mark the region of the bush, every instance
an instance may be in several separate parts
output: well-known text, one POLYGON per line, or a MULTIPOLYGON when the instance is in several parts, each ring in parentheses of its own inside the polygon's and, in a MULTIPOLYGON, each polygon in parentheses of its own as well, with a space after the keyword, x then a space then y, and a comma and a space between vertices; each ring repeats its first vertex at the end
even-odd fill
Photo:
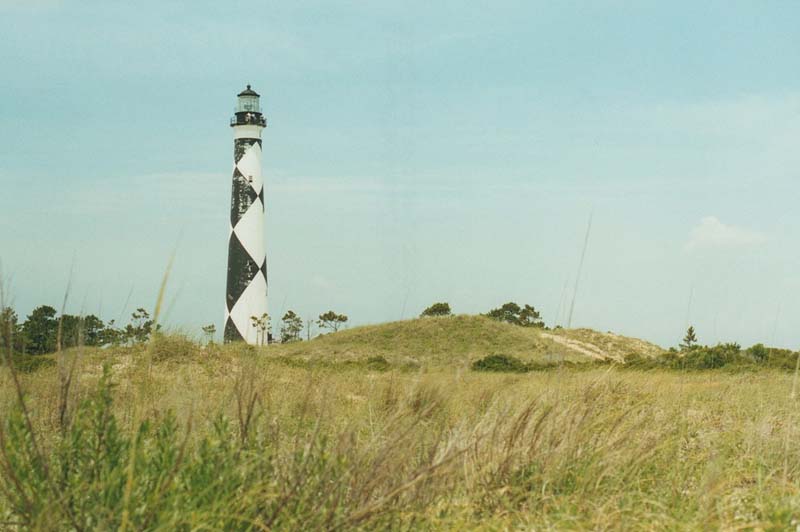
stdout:
POLYGON ((438 302, 425 309, 421 314, 420 317, 429 317, 448 316, 452 315, 451 309, 449 303, 443 302, 438 302))
POLYGON ((487 356, 475 361, 471 365, 471 369, 476 371, 493 372, 506 372, 523 373, 531 370, 530 365, 515 357, 501 354, 497 354, 487 356))
POLYGON ((654 359, 641 356, 639 353, 629 353, 624 356, 624 365, 626 368, 639 369, 650 369, 655 367, 654 359))
POLYGON ((378 371, 384 371, 389 370, 390 364, 383 356, 375 356, 369 357, 366 361, 366 367, 371 370, 378 371))
POLYGON ((767 352, 767 356, 763 363, 767 366, 773 368, 793 371, 795 368, 797 363, 798 353, 787 349, 771 348, 766 348, 767 352))
POLYGON ((684 358, 687 367, 695 369, 711 369, 720 368, 726 365, 728 361, 724 354, 718 350, 712 349, 701 349, 690 353, 684 358))
POLYGON ((766 362, 769 356, 769 350, 763 344, 759 343, 752 346, 746 352, 754 361, 758 363, 762 363, 766 362))
MULTIPOLYGON (((15 370, 21 373, 32 373, 44 368, 55 366, 55 361, 47 356, 43 355, 33 355, 21 353, 14 353, 12 360, 15 370)), ((0 356, 0 367, 6 364, 6 356, 0 356)))
POLYGON ((684 367, 691 369, 714 369, 723 367, 729 364, 738 362, 740 357, 740 346, 737 344, 720 344, 719 346, 696 348, 689 350, 683 358, 684 367))
POLYGON ((509 323, 515 325, 526 327, 544 328, 544 323, 539 313, 533 306, 526 304, 522 307, 513 302, 508 302, 500 307, 489 311, 486 316, 495 320, 509 323))
MULTIPOLYGON (((349 443, 357 440, 355 431, 331 436, 314 429, 313 418, 298 420, 310 427, 293 438, 284 438, 282 429, 238 441, 235 427, 221 415, 208 417, 206 428, 197 434, 181 428, 171 413, 154 415, 125 430, 129 422, 115 416, 108 364, 96 389, 76 408, 70 425, 45 449, 40 434, 35 432, 25 410, 18 406, 0 421, 0 516, 16 530, 195 530, 312 530, 395 529, 400 512, 407 512, 410 501, 427 501, 432 496, 426 487, 440 467, 457 457, 440 442, 420 443, 414 430, 421 416, 398 417, 391 437, 380 437, 366 456, 349 443), (414 461, 406 459, 405 449, 421 449, 414 461)), ((432 387, 414 396, 411 407, 429 416, 443 399, 432 387)))
POLYGON ((710 370, 725 368, 731 370, 753 370, 759 368, 771 368, 785 370, 794 370, 797 361, 798 353, 785 349, 769 348, 761 344, 757 344, 743 351, 738 343, 727 343, 714 346, 694 346, 678 353, 674 348, 657 357, 651 358, 643 357, 637 354, 631 354, 625 357, 625 368, 633 369, 710 370))

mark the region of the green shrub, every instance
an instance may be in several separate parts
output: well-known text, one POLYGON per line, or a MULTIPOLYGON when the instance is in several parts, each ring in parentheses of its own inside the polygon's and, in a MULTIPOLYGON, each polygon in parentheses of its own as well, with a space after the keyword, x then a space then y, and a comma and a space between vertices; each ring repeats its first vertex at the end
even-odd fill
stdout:
POLYGON ((493 354, 474 361, 471 365, 471 369, 476 371, 493 372, 510 372, 521 373, 531 371, 530 365, 515 357, 501 354, 493 354))
POLYGON ((720 368, 736 361, 740 352, 737 345, 724 344, 711 347, 707 347, 694 348, 687 351, 682 360, 684 367, 690 369, 715 369, 720 368))
POLYGON ((445 302, 437 302, 427 308, 421 313, 420 317, 430 317, 451 316, 452 312, 449 303, 445 302))
POLYGON ((390 363, 382 356, 371 356, 366 361, 366 367, 371 370, 378 371, 387 371, 390 367, 390 363))
POLYGON ((769 367, 793 371, 795 368, 797 363, 798 353, 787 349, 771 348, 767 348, 767 356, 764 363, 769 367))
POLYGON ((657 357, 651 358, 642 357, 636 354, 632 354, 625 357, 625 368, 634 369, 710 370, 723 369, 734 371, 750 371, 760 368, 771 368, 785 370, 794 370, 797 362, 798 353, 785 349, 769 348, 761 344, 757 344, 743 351, 738 343, 727 343, 714 346, 695 346, 680 352, 673 349, 657 357))
POLYGON ((513 302, 508 302, 500 307, 489 311, 486 316, 495 320, 509 323, 515 325, 527 327, 545 328, 544 323, 539 312, 532 306, 526 303, 523 308, 513 302))
POLYGON ((644 357, 637 353, 630 353, 624 356, 624 363, 625 367, 631 368, 642 369, 648 369, 653 367, 652 359, 644 357))
POLYGON ((769 356, 769 349, 764 346, 764 345, 760 343, 752 346, 746 351, 749 356, 757 363, 765 363, 769 356))
MULTIPOLYGON (((79 405, 64 432, 46 443, 34 430, 26 411, 19 405, 0 421, 0 516, 21 530, 315 530, 390 529, 410 502, 404 494, 427 501, 426 482, 440 465, 453 459, 439 443, 418 441, 412 429, 420 417, 397 418, 391 438, 381 438, 367 457, 350 443, 356 441, 355 433, 328 435, 315 429, 313 419, 304 420, 309 427, 294 438, 284 438, 282 430, 255 434, 245 440, 236 437, 236 428, 222 416, 210 417, 205 428, 194 433, 180 428, 173 414, 161 413, 132 425, 132 431, 124 430, 114 413, 109 368, 107 364, 97 388, 79 405), (419 447, 421 454, 410 462, 402 450, 419 447)), ((425 388, 413 397, 413 408, 429 416, 443 399, 435 388, 425 388)))
MULTIPOLYGON (((16 370, 21 373, 32 373, 44 368, 52 367, 56 364, 50 355, 33 355, 21 353, 15 353, 12 358, 12 362, 16 370)), ((0 356, 0 366, 4 366, 6 363, 6 356, 0 356)))

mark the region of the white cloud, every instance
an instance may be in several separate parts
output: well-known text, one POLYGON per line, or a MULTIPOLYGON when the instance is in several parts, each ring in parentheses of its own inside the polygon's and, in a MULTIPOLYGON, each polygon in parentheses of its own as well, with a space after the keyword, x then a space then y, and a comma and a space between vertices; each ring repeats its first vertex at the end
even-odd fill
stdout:
POLYGON ((760 244, 766 241, 766 236, 756 231, 722 223, 719 219, 713 216, 708 216, 701 219, 699 224, 690 231, 689 240, 685 247, 686 252, 702 249, 726 249, 748 247, 760 244))

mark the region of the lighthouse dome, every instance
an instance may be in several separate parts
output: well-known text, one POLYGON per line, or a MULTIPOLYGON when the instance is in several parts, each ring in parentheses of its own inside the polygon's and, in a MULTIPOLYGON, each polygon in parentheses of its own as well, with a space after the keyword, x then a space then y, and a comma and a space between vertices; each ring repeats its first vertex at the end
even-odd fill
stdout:
POLYGON ((251 89, 251 85, 248 84, 245 90, 244 90, 238 94, 239 97, 246 96, 250 96, 259 97, 260 95, 253 90, 251 89))

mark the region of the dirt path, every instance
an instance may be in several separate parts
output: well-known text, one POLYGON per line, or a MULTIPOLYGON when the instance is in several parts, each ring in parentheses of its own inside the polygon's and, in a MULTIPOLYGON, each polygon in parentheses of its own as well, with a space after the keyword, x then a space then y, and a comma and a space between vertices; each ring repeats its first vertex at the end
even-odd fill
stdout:
POLYGON ((592 344, 567 338, 549 333, 542 332, 541 337, 551 340, 572 350, 598 360, 604 360, 611 358, 618 359, 618 357, 614 357, 592 344))

